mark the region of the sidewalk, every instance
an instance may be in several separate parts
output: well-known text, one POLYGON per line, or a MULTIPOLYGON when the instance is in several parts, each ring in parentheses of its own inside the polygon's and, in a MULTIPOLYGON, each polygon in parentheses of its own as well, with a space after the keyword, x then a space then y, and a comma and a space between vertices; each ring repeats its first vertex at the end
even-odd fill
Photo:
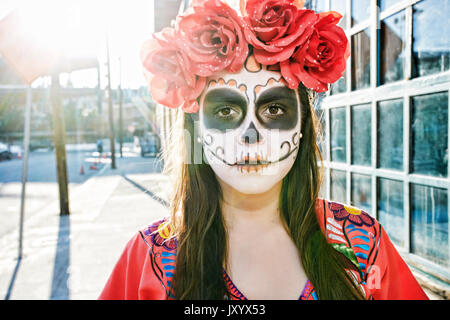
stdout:
POLYGON ((159 173, 158 166, 154 159, 149 158, 142 162, 142 160, 118 159, 118 170, 111 170, 109 164, 96 175, 70 193, 70 201, 71 215, 59 217, 58 200, 25 221, 24 227, 23 258, 17 261, 18 241, 18 231, 0 237, 0 295, 4 300, 9 292, 9 299, 96 299, 100 293, 128 240, 140 229, 154 220, 167 214, 164 204, 167 181, 166 177, 159 173))

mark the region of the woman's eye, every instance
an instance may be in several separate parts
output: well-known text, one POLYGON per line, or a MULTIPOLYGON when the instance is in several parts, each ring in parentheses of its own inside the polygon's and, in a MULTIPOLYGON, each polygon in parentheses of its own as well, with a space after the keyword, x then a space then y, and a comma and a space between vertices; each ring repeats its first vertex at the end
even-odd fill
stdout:
POLYGON ((283 107, 277 104, 272 104, 267 106, 263 113, 265 116, 272 117, 276 117, 284 115, 285 111, 283 107))
POLYGON ((219 117, 224 118, 229 118, 234 117, 237 113, 232 107, 228 106, 223 106, 225 107, 221 107, 216 113, 219 117))

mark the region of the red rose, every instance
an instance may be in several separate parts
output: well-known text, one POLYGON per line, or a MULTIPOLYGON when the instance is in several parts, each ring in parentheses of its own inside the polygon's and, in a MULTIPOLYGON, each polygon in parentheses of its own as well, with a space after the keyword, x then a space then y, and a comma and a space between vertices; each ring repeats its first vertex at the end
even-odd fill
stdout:
POLYGON ((281 71, 283 76, 288 83, 290 88, 297 88, 300 81, 307 87, 317 92, 323 92, 328 90, 328 84, 336 82, 343 74, 346 68, 346 61, 350 54, 350 50, 348 40, 344 31, 337 24, 343 16, 338 13, 333 11, 318 14, 318 20, 315 26, 314 31, 307 45, 298 48, 291 58, 280 63, 281 71))
POLYGON ((145 43, 141 51, 141 59, 146 72, 146 76, 149 82, 149 88, 153 98, 157 102, 171 108, 176 108, 180 107, 187 112, 197 112, 198 108, 197 98, 205 87, 206 79, 195 75, 191 72, 192 64, 185 52, 176 45, 174 29, 166 28, 160 32, 153 35, 155 37, 145 43))
POLYGON ((255 58, 260 63, 266 65, 271 65, 289 59, 293 54, 296 47, 304 45, 312 34, 314 24, 317 18, 316 14, 311 10, 300 9, 301 3, 297 0, 250 0, 246 3, 244 15, 248 28, 245 28, 245 34, 249 43, 253 45, 255 58))
POLYGON ((207 77, 214 73, 225 69, 229 72, 237 72, 242 68, 249 51, 248 44, 242 31, 243 21, 232 8, 218 0, 208 0, 200 1, 198 0, 194 2, 192 9, 186 14, 181 16, 177 22, 177 31, 180 43, 183 45, 183 49, 192 61, 191 72, 200 76, 207 77))

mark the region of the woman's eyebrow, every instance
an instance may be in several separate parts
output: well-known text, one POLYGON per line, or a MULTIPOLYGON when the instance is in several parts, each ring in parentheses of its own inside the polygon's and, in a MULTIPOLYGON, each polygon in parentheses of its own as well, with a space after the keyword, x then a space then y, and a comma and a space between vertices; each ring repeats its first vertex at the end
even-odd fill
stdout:
POLYGON ((241 94, 235 90, 226 88, 216 88, 218 89, 213 89, 208 92, 205 97, 204 102, 205 104, 214 103, 228 103, 240 106, 247 106, 247 99, 241 94))
POLYGON ((255 104, 257 105, 261 105, 274 101, 280 100, 284 100, 288 99, 294 101, 298 104, 297 97, 295 91, 285 86, 278 86, 280 87, 276 87, 268 89, 262 92, 257 98, 255 104))

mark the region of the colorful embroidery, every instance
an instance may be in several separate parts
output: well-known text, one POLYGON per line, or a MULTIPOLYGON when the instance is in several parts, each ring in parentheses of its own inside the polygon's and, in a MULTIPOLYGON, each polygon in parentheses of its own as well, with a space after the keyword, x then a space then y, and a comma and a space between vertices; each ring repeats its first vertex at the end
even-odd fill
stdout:
POLYGON ((158 221, 147 227, 147 229, 143 232, 147 236, 151 236, 152 243, 160 247, 162 246, 166 249, 170 251, 176 249, 177 245, 176 238, 174 238, 170 226, 166 222, 166 218, 158 221))
POLYGON ((346 220, 347 219, 357 226, 361 226, 366 225, 364 226, 370 227, 374 225, 374 219, 365 212, 359 209, 333 202, 329 202, 329 209, 334 213, 334 218, 338 221, 346 220))
POLYGON ((367 293, 365 287, 370 266, 373 265, 378 254, 379 244, 380 225, 375 223, 375 219, 362 210, 334 202, 327 202, 327 206, 329 210, 325 210, 325 200, 324 203, 324 220, 324 226, 328 240, 334 248, 348 258, 357 268, 359 272, 357 281, 367 293))

